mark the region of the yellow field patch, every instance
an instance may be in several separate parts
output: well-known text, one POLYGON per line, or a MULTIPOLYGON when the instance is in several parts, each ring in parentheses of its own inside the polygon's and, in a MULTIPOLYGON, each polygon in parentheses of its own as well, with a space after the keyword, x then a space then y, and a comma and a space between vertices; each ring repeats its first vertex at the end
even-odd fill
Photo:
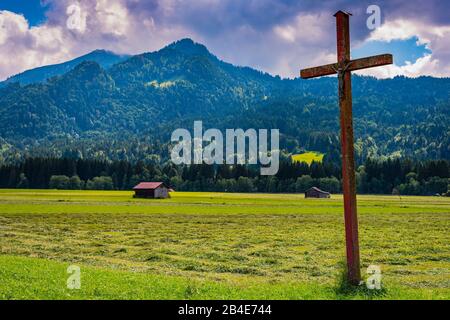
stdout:
POLYGON ((304 162, 310 165, 313 161, 321 163, 323 161, 324 155, 324 154, 317 152, 305 152, 307 153, 292 155, 292 161, 295 162, 304 162))

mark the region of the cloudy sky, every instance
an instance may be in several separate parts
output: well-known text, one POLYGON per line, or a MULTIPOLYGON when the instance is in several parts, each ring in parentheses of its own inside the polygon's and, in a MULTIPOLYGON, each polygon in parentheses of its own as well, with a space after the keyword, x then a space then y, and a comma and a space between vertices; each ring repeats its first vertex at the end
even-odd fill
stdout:
POLYGON ((17 73, 38 66, 62 62, 97 49, 105 49, 120 53, 133 54, 158 50, 173 41, 188 37, 207 46, 209 50, 222 59, 237 65, 249 66, 283 77, 296 77, 301 68, 334 62, 336 58, 335 22, 333 14, 339 9, 351 12, 352 57, 356 58, 374 54, 394 53, 395 65, 358 72, 382 78, 404 75, 413 77, 423 75, 450 77, 450 0, 387 0, 383 1, 315 0, 0 0, 0 80, 17 73), (377 5, 380 10, 380 25, 376 24, 376 11, 367 12, 370 5, 377 5))

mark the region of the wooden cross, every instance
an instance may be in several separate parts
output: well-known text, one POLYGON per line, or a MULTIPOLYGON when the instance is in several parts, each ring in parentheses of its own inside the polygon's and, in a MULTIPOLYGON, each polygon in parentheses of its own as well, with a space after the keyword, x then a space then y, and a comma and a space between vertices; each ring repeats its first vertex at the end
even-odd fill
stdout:
POLYGON ((357 210, 356 193, 353 131, 352 114, 351 71, 386 65, 394 63, 392 54, 386 54, 353 60, 350 59, 350 43, 349 20, 351 14, 339 10, 335 15, 337 26, 337 63, 301 70, 301 78, 306 79, 329 75, 337 74, 339 81, 339 96, 340 116, 341 138, 342 170, 345 220, 346 244, 348 281, 352 284, 356 285, 360 283, 361 279, 360 268, 360 258, 358 236, 357 210))

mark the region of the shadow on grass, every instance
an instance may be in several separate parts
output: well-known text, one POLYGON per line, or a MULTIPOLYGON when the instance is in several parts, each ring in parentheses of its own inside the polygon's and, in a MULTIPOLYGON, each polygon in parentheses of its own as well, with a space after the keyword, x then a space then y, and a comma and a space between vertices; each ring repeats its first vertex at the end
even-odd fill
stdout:
POLYGON ((363 299, 367 300, 378 299, 383 299, 387 295, 388 291, 383 285, 380 289, 369 289, 366 284, 366 281, 362 281, 359 285, 353 285, 348 282, 346 263, 342 263, 342 271, 337 280, 334 289, 335 294, 337 299, 347 300, 352 299, 363 299))

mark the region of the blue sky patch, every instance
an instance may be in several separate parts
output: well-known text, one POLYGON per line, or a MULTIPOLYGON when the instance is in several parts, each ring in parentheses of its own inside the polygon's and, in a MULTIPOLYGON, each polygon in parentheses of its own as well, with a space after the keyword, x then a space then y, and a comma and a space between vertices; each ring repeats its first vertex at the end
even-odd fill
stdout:
POLYGON ((352 51, 352 58, 360 58, 368 56, 386 53, 390 53, 394 55, 394 63, 398 66, 402 66, 406 65, 406 62, 409 61, 413 63, 418 59, 422 57, 427 54, 431 54, 431 50, 427 49, 425 45, 417 45, 418 37, 413 37, 406 40, 394 40, 390 42, 380 41, 372 41, 364 42, 361 46, 355 47, 352 51))
POLYGON ((48 10, 48 6, 42 6, 40 0, 0 0, 0 10, 7 10, 18 14, 22 14, 28 21, 31 26, 39 25, 45 22, 46 20, 45 12, 48 10))

